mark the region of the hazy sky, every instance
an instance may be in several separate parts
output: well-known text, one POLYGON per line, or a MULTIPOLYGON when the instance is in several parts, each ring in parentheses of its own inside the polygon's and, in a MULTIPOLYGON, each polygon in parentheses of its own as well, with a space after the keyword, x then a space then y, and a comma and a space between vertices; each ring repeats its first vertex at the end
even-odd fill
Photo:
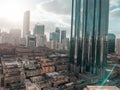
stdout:
MULTIPOLYGON (((55 30, 55 27, 62 27, 68 31, 66 32, 69 32, 70 26, 70 16, 71 4, 71 0, 0 0, 0 26, 1 30, 9 31, 12 28, 20 28, 22 31, 23 21, 23 17, 24 13, 26 10, 30 10, 31 14, 30 21, 31 21, 31 25, 30 26, 31 30, 32 30, 35 24, 38 23, 45 24, 46 28, 46 32, 51 32, 55 30)), ((109 23, 109 32, 115 33, 118 36, 116 37, 120 37, 120 4, 120 0, 110 0, 110 15, 109 23)))

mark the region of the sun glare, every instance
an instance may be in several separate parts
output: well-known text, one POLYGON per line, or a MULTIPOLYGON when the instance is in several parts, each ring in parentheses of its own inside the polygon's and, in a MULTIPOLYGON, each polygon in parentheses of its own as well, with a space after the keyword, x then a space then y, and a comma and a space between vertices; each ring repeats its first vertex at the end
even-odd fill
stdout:
POLYGON ((24 2, 23 4, 22 0, 3 0, 1 4, 0 2, 0 16, 8 20, 13 21, 20 21, 18 20, 22 19, 24 11, 24 2))

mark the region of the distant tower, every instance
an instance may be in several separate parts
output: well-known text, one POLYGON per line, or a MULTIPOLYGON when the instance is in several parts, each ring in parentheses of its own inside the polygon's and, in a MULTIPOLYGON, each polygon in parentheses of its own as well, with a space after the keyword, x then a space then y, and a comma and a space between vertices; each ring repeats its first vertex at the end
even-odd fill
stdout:
POLYGON ((110 33, 108 35, 108 52, 109 54, 114 53, 115 53, 115 44, 116 36, 114 34, 110 33))
POLYGON ((57 42, 60 42, 60 29, 57 27, 55 32, 57 33, 57 42))
POLYGON ((51 40, 58 42, 58 33, 54 32, 50 33, 50 41, 53 41, 51 40))
POLYGON ((30 11, 26 11, 24 14, 23 27, 23 37, 25 37, 25 36, 30 34, 30 11))
POLYGON ((66 38, 66 32, 67 31, 63 30, 61 32, 61 43, 62 41, 62 40, 66 38))
POLYGON ((36 37, 33 35, 29 35, 28 37, 27 35, 27 39, 26 46, 29 47, 36 47, 36 37))
POLYGON ((45 27, 44 25, 36 24, 33 32, 35 36, 36 34, 39 35, 44 35, 44 33, 45 29, 44 31, 45 27))

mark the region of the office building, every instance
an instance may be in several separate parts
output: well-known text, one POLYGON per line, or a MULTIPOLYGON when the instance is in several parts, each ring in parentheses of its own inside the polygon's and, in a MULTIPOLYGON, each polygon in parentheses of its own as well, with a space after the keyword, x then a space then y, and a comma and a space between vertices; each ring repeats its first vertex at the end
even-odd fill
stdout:
POLYGON ((108 54, 115 53, 115 44, 116 36, 114 34, 110 33, 108 35, 108 54))
POLYGON ((20 38, 20 45, 25 46, 26 46, 26 38, 20 38))
POLYGON ((29 35, 28 37, 27 35, 26 46, 29 47, 36 47, 36 37, 33 35, 29 35))
POLYGON ((33 32, 34 35, 38 34, 39 35, 44 35, 45 27, 44 25, 36 24, 33 32))
POLYGON ((57 33, 57 41, 60 42, 60 29, 57 27, 55 32, 57 33))
POLYGON ((59 34, 55 32, 51 32, 53 33, 50 33, 50 42, 52 40, 58 42, 58 36, 59 34))
POLYGON ((4 43, 5 44, 6 43, 10 43, 10 34, 6 32, 2 32, 0 36, 0 43, 4 43))
POLYGON ((63 30, 61 32, 61 43, 62 41, 62 40, 66 38, 66 32, 67 31, 63 30))
POLYGON ((10 37, 10 43, 13 45, 19 45, 20 43, 21 34, 21 30, 19 29, 11 29, 9 33, 10 35, 9 39, 10 37))
POLYGON ((63 43, 58 43, 57 48, 57 50, 64 50, 64 48, 63 43))
POLYGON ((65 50, 69 50, 69 38, 65 38, 62 40, 63 48, 65 50))
POLYGON ((70 62, 72 67, 73 65, 74 72, 79 73, 77 72, 76 72, 76 68, 79 68, 79 72, 85 73, 83 72, 88 72, 92 74, 98 74, 100 75, 100 79, 103 79, 104 73, 104 69, 106 64, 107 50, 107 38, 108 30, 109 6, 109 0, 83 0, 83 4, 82 6, 81 4, 81 0, 72 0, 72 11, 71 28, 71 38, 70 47, 70 62), (81 8, 83 6, 83 10, 82 19, 81 16, 81 8), (83 27, 80 27, 81 26, 83 27))
POLYGON ((26 11, 24 14, 23 27, 23 37, 27 37, 25 36, 30 34, 30 11, 26 11))
POLYGON ((50 43, 50 49, 52 49, 57 50, 58 48, 58 42, 53 40, 51 40, 50 43))
POLYGON ((120 39, 117 39, 116 51, 117 54, 120 55, 120 39))
POLYGON ((36 47, 42 46, 40 47, 42 47, 46 46, 47 42, 47 40, 46 35, 36 35, 36 47))

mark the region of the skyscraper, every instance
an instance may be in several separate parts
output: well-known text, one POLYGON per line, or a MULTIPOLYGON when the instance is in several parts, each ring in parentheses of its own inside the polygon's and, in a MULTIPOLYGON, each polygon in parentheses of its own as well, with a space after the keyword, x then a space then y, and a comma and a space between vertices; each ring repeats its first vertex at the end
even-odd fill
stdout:
POLYGON ((115 53, 115 44, 116 36, 114 34, 110 33, 108 35, 108 52, 109 54, 114 53, 115 53))
MULTIPOLYGON (((103 75, 103 70, 106 64, 107 50, 107 42, 108 26, 109 4, 109 0, 83 0, 83 4, 81 7, 81 0, 72 0, 72 10, 71 27, 71 36, 70 53, 70 62, 74 67, 75 69, 75 65, 78 69, 79 67, 79 72, 89 72, 92 74, 98 74, 99 71, 101 75, 102 73, 103 75), (83 11, 82 20, 81 19, 81 8, 83 5, 83 11), (82 21, 82 23, 80 22, 82 21), (80 27, 81 26, 83 27, 80 27)), ((102 75, 101 76, 102 79, 102 75)))
POLYGON ((30 11, 26 11, 24 14, 23 27, 23 37, 25 37, 25 36, 30 34, 30 11))
POLYGON ((53 33, 50 33, 50 42, 52 40, 58 42, 58 36, 59 34, 55 32, 51 32, 53 33))
POLYGON ((60 42, 60 29, 57 27, 55 32, 58 34, 57 39, 58 42, 60 42))
POLYGON ((45 29, 44 31, 45 27, 44 25, 36 24, 33 32, 35 36, 36 34, 39 35, 44 35, 44 33, 45 29))
POLYGON ((63 30, 61 32, 61 43, 62 41, 62 40, 66 38, 66 32, 67 31, 63 30))

